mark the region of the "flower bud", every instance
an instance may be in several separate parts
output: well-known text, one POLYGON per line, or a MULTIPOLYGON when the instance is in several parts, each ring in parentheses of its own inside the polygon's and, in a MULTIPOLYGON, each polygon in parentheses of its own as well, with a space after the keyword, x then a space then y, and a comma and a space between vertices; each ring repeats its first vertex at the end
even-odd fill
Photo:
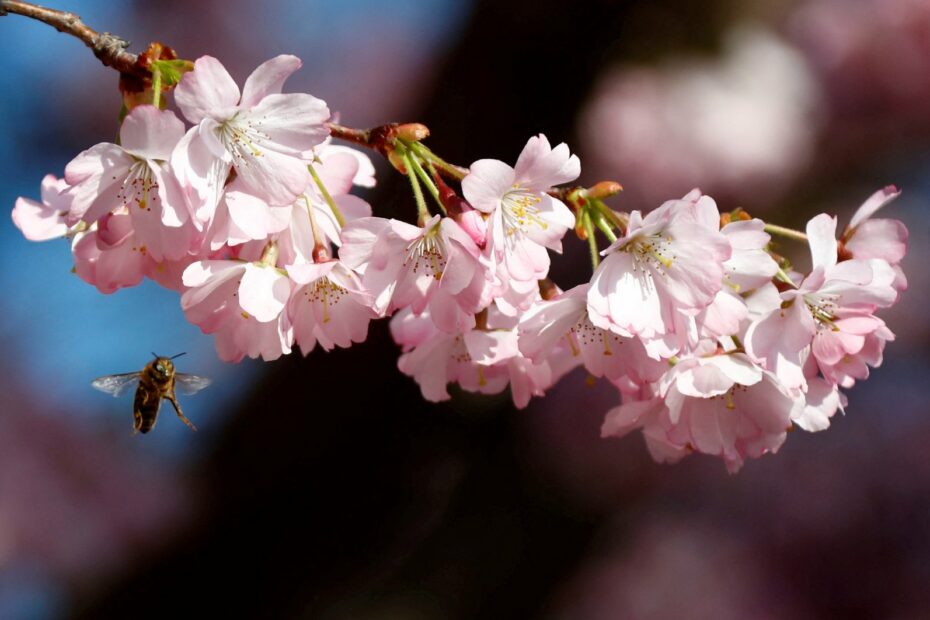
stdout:
POLYGON ((586 197, 590 199, 602 200, 620 192, 624 189, 621 184, 614 181, 602 181, 587 190, 586 197))
POLYGON ((396 134, 398 138, 410 142, 418 142, 423 140, 430 135, 429 129, 425 125, 418 123, 407 123, 396 126, 396 134))

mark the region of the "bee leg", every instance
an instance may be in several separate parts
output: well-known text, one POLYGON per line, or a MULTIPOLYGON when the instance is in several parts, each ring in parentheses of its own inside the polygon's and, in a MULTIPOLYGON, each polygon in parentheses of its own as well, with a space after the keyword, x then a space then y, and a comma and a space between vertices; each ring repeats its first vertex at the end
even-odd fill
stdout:
POLYGON ((178 402, 176 398, 175 394, 172 393, 165 396, 173 405, 177 415, 180 419, 183 422, 194 431, 198 430, 193 423, 184 415, 178 402))
POLYGON ((133 429, 133 436, 139 433, 143 422, 141 412, 137 409, 133 409, 133 422, 134 420, 133 429))

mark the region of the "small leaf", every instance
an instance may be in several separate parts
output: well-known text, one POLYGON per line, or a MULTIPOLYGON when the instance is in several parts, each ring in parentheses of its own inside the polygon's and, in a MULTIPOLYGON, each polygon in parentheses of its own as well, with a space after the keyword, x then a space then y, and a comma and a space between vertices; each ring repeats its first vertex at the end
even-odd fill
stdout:
POLYGON ((192 62, 188 60, 178 59, 172 60, 156 60, 151 62, 151 70, 161 72, 163 88, 169 88, 178 84, 184 73, 193 70, 194 66, 192 62))

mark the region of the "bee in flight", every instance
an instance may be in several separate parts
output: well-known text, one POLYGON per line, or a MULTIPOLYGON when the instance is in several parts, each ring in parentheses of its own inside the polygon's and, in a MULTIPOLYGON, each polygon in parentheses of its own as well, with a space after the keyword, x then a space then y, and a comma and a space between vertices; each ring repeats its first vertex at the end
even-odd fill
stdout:
POLYGON ((154 427, 163 397, 172 403, 179 419, 195 431, 195 426, 183 413, 175 394, 176 389, 184 394, 193 394, 210 385, 210 379, 195 375, 176 372, 172 360, 186 353, 182 353, 169 358, 152 353, 155 359, 149 362, 141 371, 103 376, 96 379, 91 384, 94 388, 117 397, 125 393, 129 388, 136 386, 133 410, 134 432, 146 433, 154 427))

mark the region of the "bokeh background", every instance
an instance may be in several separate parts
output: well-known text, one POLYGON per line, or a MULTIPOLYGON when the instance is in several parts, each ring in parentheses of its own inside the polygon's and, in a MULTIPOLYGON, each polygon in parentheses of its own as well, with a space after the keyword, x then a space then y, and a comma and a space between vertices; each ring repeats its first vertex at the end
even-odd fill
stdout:
MULTIPOLYGON (((278 53, 295 53, 305 64, 287 87, 324 97, 346 124, 362 127, 395 120, 421 120, 434 131, 429 146, 458 164, 489 156, 512 162, 529 136, 543 131, 553 142, 567 141, 583 160, 583 183, 616 178, 627 188, 614 207, 647 210, 698 185, 726 211, 736 207, 794 228, 823 210, 847 217, 873 190, 894 183, 905 191, 886 214, 906 222, 912 237, 904 267, 911 288, 885 318, 898 337, 871 378, 851 391, 849 409, 823 434, 793 433, 779 454, 751 462, 734 477, 715 459, 694 456, 673 467, 652 463, 639 436, 601 441, 599 423, 616 396, 577 373, 520 412, 506 399, 461 395, 440 407, 423 402, 415 385, 399 373, 385 322, 373 324, 368 342, 346 351, 227 366, 215 360, 212 340, 184 322, 176 295, 149 283, 105 297, 71 275, 67 243, 27 243, 8 219, 0 227, 0 347, 0 619, 205 617, 363 619, 527 618, 560 619, 925 618, 930 608, 930 418, 927 411, 930 209, 930 3, 926 0, 642 0, 478 0, 72 1, 55 6, 77 12, 92 26, 132 39, 135 51, 158 39, 190 58, 213 54, 241 81, 257 64, 278 53), (130 398, 115 400, 89 388, 93 377, 141 368, 151 352, 189 354, 179 360, 181 370, 211 376, 215 384, 183 404, 201 432, 191 433, 168 412, 151 435, 131 436, 130 398)), ((11 209, 16 196, 38 197, 39 182, 89 145, 115 137, 119 101, 115 73, 102 67, 79 42, 17 16, 0 17, 0 203, 11 209)), ((408 216, 415 210, 401 179, 385 170, 373 199, 380 214, 408 216)), ((552 274, 566 287, 590 276, 585 246, 569 241, 552 274)))

